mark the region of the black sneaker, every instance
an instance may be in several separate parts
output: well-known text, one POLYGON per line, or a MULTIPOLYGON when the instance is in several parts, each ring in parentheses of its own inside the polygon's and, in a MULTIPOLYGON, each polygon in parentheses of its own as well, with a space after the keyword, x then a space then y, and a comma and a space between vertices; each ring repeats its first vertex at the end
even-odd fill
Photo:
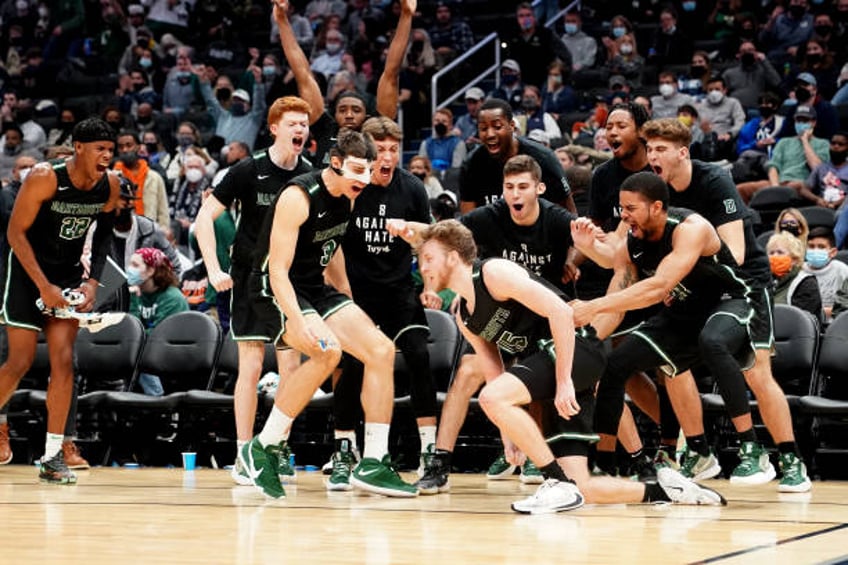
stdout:
POLYGON ((450 468, 443 454, 437 452, 432 454, 421 478, 417 483, 419 493, 423 495, 436 494, 450 491, 449 478, 450 468))
POLYGON ((39 470, 39 478, 41 482, 52 484, 65 485, 75 484, 77 481, 77 477, 68 467, 65 462, 63 452, 61 449, 53 457, 46 461, 42 459, 39 470))
POLYGON ((631 458, 626 467, 620 467, 619 472, 620 476, 627 477, 643 482, 650 481, 656 481, 657 475, 653 460, 646 453, 634 458, 631 458))

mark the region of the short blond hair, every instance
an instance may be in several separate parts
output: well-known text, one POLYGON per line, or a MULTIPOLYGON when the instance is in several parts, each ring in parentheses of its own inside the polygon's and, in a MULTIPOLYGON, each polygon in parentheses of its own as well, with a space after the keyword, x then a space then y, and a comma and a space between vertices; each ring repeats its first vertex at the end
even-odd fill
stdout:
POLYGON ((805 249, 801 240, 789 232, 784 231, 771 235, 766 246, 767 253, 777 247, 783 247, 788 251, 794 262, 799 263, 804 259, 805 253, 805 249))
POLYGON ((690 129, 682 124, 676 117, 672 118, 665 118, 650 120, 642 126, 642 135, 648 141, 657 138, 674 143, 682 147, 689 147, 692 139, 690 129))
POLYGON ((419 248, 431 240, 436 241, 449 251, 456 251, 459 255, 461 260, 467 264, 471 264, 477 256, 477 248, 471 231, 459 221, 451 219, 438 222, 430 225, 420 232, 421 240, 419 248))

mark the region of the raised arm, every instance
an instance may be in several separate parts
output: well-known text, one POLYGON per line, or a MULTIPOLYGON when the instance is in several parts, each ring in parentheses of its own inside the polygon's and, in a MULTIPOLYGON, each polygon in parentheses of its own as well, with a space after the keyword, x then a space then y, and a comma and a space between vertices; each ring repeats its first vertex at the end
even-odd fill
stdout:
POLYGON ((294 76, 300 96, 310 104, 312 111, 310 118, 310 124, 315 123, 325 111, 325 104, 320 88, 312 73, 309 62, 298 42, 287 15, 288 0, 275 0, 273 8, 273 16, 279 28, 279 35, 281 46, 294 76))
POLYGON ((377 93, 377 110, 380 115, 396 120, 399 92, 399 75, 404 55, 410 38, 412 19, 417 7, 417 0, 401 0, 401 14, 387 54, 385 66, 378 82, 377 93))

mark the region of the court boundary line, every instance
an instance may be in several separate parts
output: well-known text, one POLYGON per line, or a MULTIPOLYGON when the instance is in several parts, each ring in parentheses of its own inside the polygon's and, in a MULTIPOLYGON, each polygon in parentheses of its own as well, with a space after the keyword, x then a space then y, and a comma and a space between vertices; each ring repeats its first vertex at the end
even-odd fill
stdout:
POLYGON ((790 543, 830 533, 848 528, 848 523, 842 523, 830 527, 786 538, 773 543, 760 544, 743 549, 718 555, 701 560, 690 562, 689 565, 700 565, 709 563, 713 563, 762 550, 776 547, 790 543))

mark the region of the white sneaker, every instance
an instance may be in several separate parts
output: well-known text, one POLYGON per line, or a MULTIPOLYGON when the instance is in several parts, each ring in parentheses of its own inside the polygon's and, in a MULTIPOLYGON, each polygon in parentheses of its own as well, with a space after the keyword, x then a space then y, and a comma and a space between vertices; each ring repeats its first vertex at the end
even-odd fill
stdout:
POLYGON ((232 478, 236 484, 243 486, 249 486, 253 485, 253 482, 243 466, 239 458, 237 457, 230 471, 232 478))
POLYGON ((723 506, 727 504, 726 500, 718 492, 689 480, 677 471, 669 467, 657 468, 657 482, 673 503, 691 505, 704 505, 723 506))
POLYGON ((527 514, 535 514, 552 513, 576 509, 584 505, 584 498, 575 484, 567 481, 563 482, 553 479, 546 479, 533 495, 525 499, 512 503, 511 507, 516 512, 527 514))

